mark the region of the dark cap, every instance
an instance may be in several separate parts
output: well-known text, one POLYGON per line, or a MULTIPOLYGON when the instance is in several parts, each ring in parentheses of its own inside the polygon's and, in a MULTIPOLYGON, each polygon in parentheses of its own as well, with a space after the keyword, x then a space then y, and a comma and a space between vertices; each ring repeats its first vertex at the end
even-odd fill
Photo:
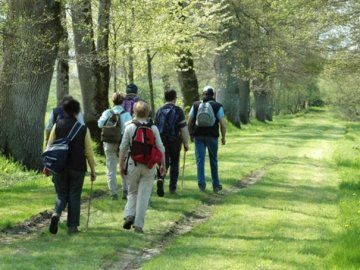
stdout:
POLYGON ((128 94, 132 93, 133 94, 137 94, 138 90, 138 88, 134 83, 130 83, 132 84, 127 85, 126 89, 126 93, 128 94))
POLYGON ((203 94, 209 96, 214 96, 214 91, 213 87, 209 86, 205 86, 203 90, 203 94))

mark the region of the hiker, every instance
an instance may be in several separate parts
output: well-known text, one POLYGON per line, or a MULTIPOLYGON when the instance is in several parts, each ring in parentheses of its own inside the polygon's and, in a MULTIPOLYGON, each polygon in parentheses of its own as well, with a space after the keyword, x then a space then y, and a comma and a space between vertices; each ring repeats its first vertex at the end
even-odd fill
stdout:
POLYGON ((126 95, 122 105, 123 109, 128 112, 133 116, 133 107, 136 102, 140 100, 140 99, 137 95, 138 91, 138 87, 133 83, 131 83, 127 85, 126 90, 126 95))
POLYGON ((205 161, 206 147, 208 150, 210 162, 213 191, 216 193, 223 189, 220 183, 218 173, 218 162, 217 158, 219 130, 219 125, 220 123, 221 139, 222 146, 227 142, 225 141, 226 130, 223 105, 214 100, 214 89, 210 86, 205 86, 203 92, 204 100, 195 102, 190 110, 188 124, 191 136, 195 143, 195 153, 197 169, 197 178, 200 191, 205 191, 206 187, 204 167, 205 161))
MULTIPOLYGON (((65 95, 62 99, 57 107, 52 110, 48 120, 48 122, 45 128, 45 144, 47 144, 49 137, 51 131, 54 124, 59 120, 64 118, 66 116, 62 107, 64 102, 68 100, 72 100, 74 98, 70 95, 65 95)), ((84 125, 84 118, 82 113, 80 111, 79 113, 76 117, 76 118, 80 123, 84 125)))
MULTIPOLYGON (((118 200, 118 188, 116 176, 117 172, 117 168, 119 161, 119 146, 121 142, 121 138, 125 128, 125 123, 133 118, 131 116, 128 112, 127 113, 121 105, 124 99, 124 95, 120 93, 114 93, 112 96, 112 101, 114 105, 112 109, 108 109, 104 111, 98 121, 98 127, 103 128, 110 120, 110 118, 115 116, 115 120, 120 123, 115 123, 118 129, 117 138, 109 138, 102 133, 102 138, 104 150, 106 158, 107 175, 107 179, 108 187, 110 193, 110 197, 114 200, 118 200)), ((127 185, 125 180, 123 177, 122 182, 122 199, 127 199, 127 185)))
MULTIPOLYGON (((155 123, 159 130, 161 138, 165 148, 165 156, 166 170, 170 169, 170 174, 169 193, 176 195, 177 184, 179 173, 179 166, 181 147, 183 143, 185 152, 188 150, 189 133, 183 110, 178 106, 176 106, 177 94, 175 90, 169 90, 164 92, 164 97, 166 102, 165 105, 158 110, 155 117, 155 123)), ((158 175, 157 186, 157 193, 160 197, 164 196, 164 177, 158 175)))
MULTIPOLYGON (((156 147, 156 151, 160 151, 161 160, 154 162, 161 162, 160 171, 161 175, 165 175, 165 170, 164 147, 162 143, 158 129, 152 122, 147 120, 150 110, 149 105, 143 101, 137 101, 134 106, 134 120, 127 123, 125 129, 122 141, 120 147, 120 166, 121 174, 127 178, 128 188, 128 194, 127 201, 124 212, 124 220, 123 229, 130 229, 133 224, 135 232, 142 233, 145 219, 145 216, 152 190, 154 179, 154 167, 155 163, 149 164, 147 159, 146 164, 141 163, 139 158, 146 158, 148 152, 146 142, 153 142, 152 148, 156 147)), ((150 153, 152 157, 153 152, 150 153)))
MULTIPOLYGON (((56 234, 58 230, 58 223, 62 212, 68 205, 67 224, 69 234, 80 232, 78 228, 80 219, 80 203, 81 195, 85 174, 87 170, 86 160, 90 168, 90 172, 91 181, 95 181, 96 177, 94 157, 90 133, 86 126, 82 125, 79 131, 70 143, 70 150, 67 158, 65 170, 60 173, 53 173, 53 180, 57 197, 55 208, 55 211, 52 216, 49 230, 51 234, 56 234)), ((63 119, 58 120, 51 130, 48 145, 52 144, 57 138, 63 138, 67 136, 74 125, 77 121, 76 117, 80 111, 80 103, 73 99, 63 102, 63 109, 66 114, 63 119)))

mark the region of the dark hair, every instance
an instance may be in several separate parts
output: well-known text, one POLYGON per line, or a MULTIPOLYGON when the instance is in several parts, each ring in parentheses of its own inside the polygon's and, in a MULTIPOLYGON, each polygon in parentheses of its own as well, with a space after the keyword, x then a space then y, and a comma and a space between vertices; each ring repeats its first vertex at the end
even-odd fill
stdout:
POLYGON ((173 90, 166 90, 164 94, 165 101, 169 102, 170 101, 174 100, 177 96, 177 95, 176 91, 172 89, 173 90))
POLYGON ((129 83, 131 84, 127 85, 126 89, 126 93, 128 94, 132 93, 133 94, 137 94, 138 90, 138 87, 133 83, 129 83))
POLYGON ((120 93, 117 92, 113 94, 112 99, 113 103, 116 105, 121 105, 123 103, 125 96, 121 93, 120 93))
POLYGON ((63 97, 61 101, 60 100, 60 105, 64 104, 65 102, 69 100, 73 100, 74 98, 70 95, 66 95, 64 96, 63 97))
POLYGON ((78 114, 80 111, 80 103, 74 99, 70 100, 66 100, 63 105, 63 109, 69 116, 73 116, 78 114))

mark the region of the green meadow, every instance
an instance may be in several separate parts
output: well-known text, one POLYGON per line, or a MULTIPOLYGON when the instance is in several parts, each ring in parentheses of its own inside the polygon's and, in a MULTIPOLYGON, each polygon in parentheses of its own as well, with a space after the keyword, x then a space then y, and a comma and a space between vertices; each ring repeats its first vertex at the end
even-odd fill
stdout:
MULTIPOLYGON (((94 192, 104 195, 92 199, 89 227, 85 228, 87 217, 87 200, 90 189, 90 182, 87 176, 83 192, 83 205, 81 219, 81 233, 77 235, 67 235, 64 217, 60 223, 59 234, 51 235, 48 231, 48 221, 44 226, 32 233, 23 235, 7 233, 13 227, 46 210, 51 211, 54 204, 55 195, 51 179, 34 172, 25 172, 21 166, 0 158, 0 173, 0 269, 134 269, 242 269, 360 269, 359 245, 360 241, 360 125, 335 119, 331 112, 325 109, 313 109, 303 114, 276 117, 273 122, 265 124, 254 121, 240 130, 228 125, 227 145, 219 147, 219 171, 224 190, 223 194, 215 194, 209 189, 204 194, 197 190, 195 161, 193 144, 187 154, 184 180, 180 176, 178 195, 174 196, 166 193, 164 198, 156 197, 155 186, 147 216, 143 235, 121 229, 125 201, 112 201, 106 194, 106 181, 104 157, 97 156, 98 178, 94 184, 94 192), (173 228, 179 224, 186 228, 186 217, 202 214, 204 219, 186 229, 186 233, 174 233, 173 228), (236 188, 237 184, 255 171, 261 171, 261 175, 250 185, 244 188, 236 188), (156 249, 156 253, 146 256, 146 250, 156 249)), ((210 185, 208 161, 206 167, 207 180, 210 185)))

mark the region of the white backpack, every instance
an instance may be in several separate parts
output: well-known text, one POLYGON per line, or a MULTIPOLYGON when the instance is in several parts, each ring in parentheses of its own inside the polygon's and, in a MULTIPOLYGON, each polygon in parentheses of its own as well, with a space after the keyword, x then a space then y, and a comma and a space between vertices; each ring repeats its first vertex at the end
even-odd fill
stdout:
POLYGON ((212 101, 206 102, 201 101, 201 102, 198 109, 196 117, 196 126, 201 127, 212 127, 215 123, 216 120, 213 109, 210 103, 212 101))

